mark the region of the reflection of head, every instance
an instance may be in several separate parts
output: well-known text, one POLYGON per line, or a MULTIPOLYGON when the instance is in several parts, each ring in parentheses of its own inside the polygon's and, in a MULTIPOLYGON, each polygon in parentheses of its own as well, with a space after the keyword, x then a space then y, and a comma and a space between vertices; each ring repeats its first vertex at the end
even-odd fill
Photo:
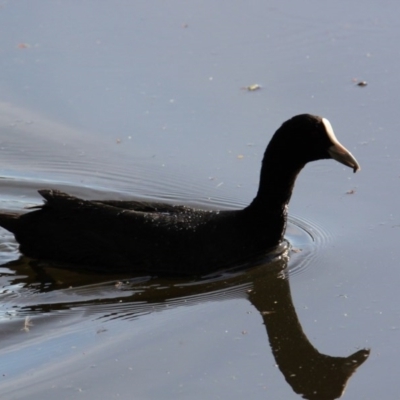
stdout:
MULTIPOLYGON (((369 355, 369 350, 363 349, 347 357, 333 357, 321 354, 315 350, 315 355, 303 361, 294 367, 298 370, 293 369, 285 372, 285 379, 291 386, 296 393, 302 394, 305 399, 314 400, 332 400, 341 397, 344 391, 348 381, 351 376, 361 364, 365 362, 369 355)), ((297 358, 294 354, 292 358, 297 358)))
POLYGON ((60 310, 84 309, 86 315, 96 315, 96 319, 108 320, 121 318, 134 321, 140 315, 158 312, 166 312, 176 306, 188 306, 202 302, 215 301, 247 296, 260 313, 266 327, 272 352, 279 368, 286 380, 295 392, 310 400, 331 400, 341 396, 350 377, 369 356, 369 350, 361 350, 347 357, 334 357, 319 353, 309 341, 304 333, 291 298, 289 280, 286 273, 287 257, 278 256, 270 262, 240 271, 234 271, 199 280, 153 279, 145 277, 126 280, 117 287, 108 275, 85 275, 81 273, 73 274, 67 270, 38 267, 31 269, 29 264, 7 265, 14 273, 10 274, 9 283, 14 289, 18 285, 23 290, 31 290, 30 286, 45 294, 45 301, 41 305, 41 292, 34 296, 19 296, 20 301, 28 303, 23 306, 26 315, 28 304, 32 314, 37 312, 58 315, 60 310), (95 279, 99 280, 97 284, 93 284, 95 279))
POLYGON ((333 400, 341 396, 350 377, 356 370, 369 356, 369 350, 361 350, 347 357, 334 357, 319 353, 308 340, 298 319, 291 297, 288 275, 280 274, 264 274, 253 277, 254 289, 249 296, 252 303, 261 313, 268 333, 270 345, 277 364, 285 378, 295 392, 310 400, 333 400))

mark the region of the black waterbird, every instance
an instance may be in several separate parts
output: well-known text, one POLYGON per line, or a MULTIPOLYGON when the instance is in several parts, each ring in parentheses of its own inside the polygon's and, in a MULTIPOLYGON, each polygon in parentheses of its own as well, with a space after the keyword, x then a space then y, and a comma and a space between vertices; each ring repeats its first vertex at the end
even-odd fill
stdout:
POLYGON ((130 272, 145 271, 153 274, 202 275, 264 255, 282 242, 287 220, 287 208, 297 176, 306 163, 322 159, 334 159, 356 171, 360 168, 355 158, 336 138, 331 125, 327 119, 303 113, 284 122, 271 139, 263 158, 258 192, 251 204, 244 209, 212 211, 154 202, 130 201, 90 201, 81 199, 56 190, 39 190, 46 202, 33 211, 25 213, 0 212, 0 225, 14 234, 23 254, 32 258, 57 262, 73 267, 113 272, 122 271, 130 272))

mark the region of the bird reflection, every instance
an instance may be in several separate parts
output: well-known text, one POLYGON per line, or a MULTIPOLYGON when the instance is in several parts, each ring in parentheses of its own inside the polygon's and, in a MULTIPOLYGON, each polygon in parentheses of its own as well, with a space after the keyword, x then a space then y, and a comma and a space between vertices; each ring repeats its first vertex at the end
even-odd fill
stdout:
POLYGON ((306 399, 314 400, 329 400, 341 397, 350 377, 369 356, 369 349, 360 350, 346 357, 338 357, 322 354, 315 349, 304 333, 293 304, 287 271, 287 257, 277 256, 275 260, 238 271, 232 271, 201 279, 192 280, 160 279, 152 277, 136 277, 132 279, 76 273, 47 266, 32 265, 23 259, 2 266, 0 276, 3 288, 17 285, 34 289, 39 296, 32 296, 33 304, 25 303, 21 308, 32 313, 39 312, 52 312, 77 306, 86 307, 88 313, 98 313, 102 306, 107 306, 108 312, 112 303, 115 307, 112 318, 134 319, 143 314, 165 309, 166 303, 169 307, 187 305, 204 301, 225 299, 229 296, 246 296, 262 316, 268 336, 271 349, 277 365, 294 392, 306 399), (40 303, 40 292, 48 294, 54 293, 54 301, 40 303), (73 289, 74 296, 70 296, 73 289))
POLYGON ((324 400, 335 399, 342 396, 348 380, 356 370, 369 356, 369 350, 362 349, 347 357, 334 357, 320 353, 310 342, 304 333, 294 307, 291 296, 288 275, 283 273, 279 275, 275 275, 275 279, 258 279, 254 281, 254 288, 249 295, 249 299, 261 314, 267 331, 271 348, 278 367, 293 390, 307 399, 324 400))

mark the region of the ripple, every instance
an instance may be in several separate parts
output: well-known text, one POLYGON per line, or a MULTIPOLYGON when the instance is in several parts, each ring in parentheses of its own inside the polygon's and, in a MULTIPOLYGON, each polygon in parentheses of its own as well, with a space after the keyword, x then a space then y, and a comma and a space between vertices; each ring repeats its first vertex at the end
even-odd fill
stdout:
MULTIPOLYGON (((69 314, 84 313, 88 315, 98 315, 105 319, 122 318, 130 318, 171 307, 179 307, 206 301, 215 301, 244 296, 251 283, 240 284, 235 278, 246 275, 248 270, 229 271, 223 274, 212 275, 202 280, 162 280, 146 276, 131 278, 71 271, 48 267, 35 269, 20 258, 17 245, 12 235, 0 228, 0 261, 3 266, 0 270, 0 296, 2 300, 1 313, 4 319, 17 318, 32 315, 60 312, 69 314), (5 264, 13 260, 17 260, 8 269, 5 264), (223 282, 223 287, 219 286, 223 282)), ((303 274, 318 266, 317 261, 322 249, 330 242, 332 235, 316 222, 296 216, 289 216, 286 237, 292 247, 287 271, 290 276, 303 274)), ((0 182, 4 194, 0 202, 0 209, 17 210, 41 201, 36 189, 45 185, 57 188, 88 198, 124 198, 128 194, 117 192, 106 192, 98 188, 77 186, 67 183, 53 182, 45 180, 3 178, 0 182)), ((208 207, 238 208, 244 205, 221 196, 207 203, 208 207)), ((151 200, 165 200, 184 203, 189 194, 184 199, 178 191, 178 185, 176 181, 171 192, 177 192, 163 198, 151 198, 151 200)), ((278 254, 276 258, 279 270, 282 264, 278 254)), ((198 184, 197 191, 202 186, 198 184)), ((268 266, 272 263, 270 257, 268 266)), ((270 267, 266 272, 272 272, 270 267)))
POLYGON ((316 262, 323 248, 331 241, 332 237, 331 233, 317 223, 308 219, 290 215, 285 237, 288 239, 292 246, 292 248, 288 270, 290 275, 293 276, 304 273, 313 267, 318 267, 318 262, 316 262))
MULTIPOLYGON (((188 204, 189 197, 194 198, 193 194, 182 195, 178 190, 177 180, 182 184, 181 180, 176 177, 163 185, 171 185, 173 193, 165 196, 139 196, 135 196, 130 193, 123 193, 115 191, 105 191, 104 188, 94 187, 78 186, 68 183, 50 181, 46 180, 24 179, 6 178, 0 179, 0 185, 3 193, 0 203, 0 209, 11 210, 19 210, 40 203, 42 199, 37 192, 37 188, 48 187, 53 187, 60 190, 66 191, 85 198, 99 198, 126 199, 134 197, 139 199, 161 201, 176 203, 188 204)), ((289 271, 292 276, 305 272, 311 265, 315 265, 314 261, 318 256, 322 248, 331 240, 332 236, 326 229, 314 221, 296 216, 289 216, 287 228, 285 236, 293 247, 290 258, 289 271)), ((10 233, 0 228, 0 262, 5 263, 18 258, 18 246, 10 233)), ((220 196, 215 196, 211 199, 203 200, 190 204, 194 206, 212 209, 216 208, 235 209, 243 207, 242 203, 220 196)), ((196 192, 205 189, 197 183, 196 192)), ((190 192, 194 190, 193 184, 190 192)))

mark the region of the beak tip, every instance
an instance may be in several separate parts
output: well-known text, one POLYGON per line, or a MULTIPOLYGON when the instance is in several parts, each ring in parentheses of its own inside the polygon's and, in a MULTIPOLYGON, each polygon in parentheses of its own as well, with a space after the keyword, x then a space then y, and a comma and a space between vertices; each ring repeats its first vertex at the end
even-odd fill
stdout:
POLYGON ((343 146, 339 143, 334 143, 328 150, 330 157, 339 162, 353 169, 353 173, 355 173, 361 169, 360 166, 357 161, 351 153, 343 146))

